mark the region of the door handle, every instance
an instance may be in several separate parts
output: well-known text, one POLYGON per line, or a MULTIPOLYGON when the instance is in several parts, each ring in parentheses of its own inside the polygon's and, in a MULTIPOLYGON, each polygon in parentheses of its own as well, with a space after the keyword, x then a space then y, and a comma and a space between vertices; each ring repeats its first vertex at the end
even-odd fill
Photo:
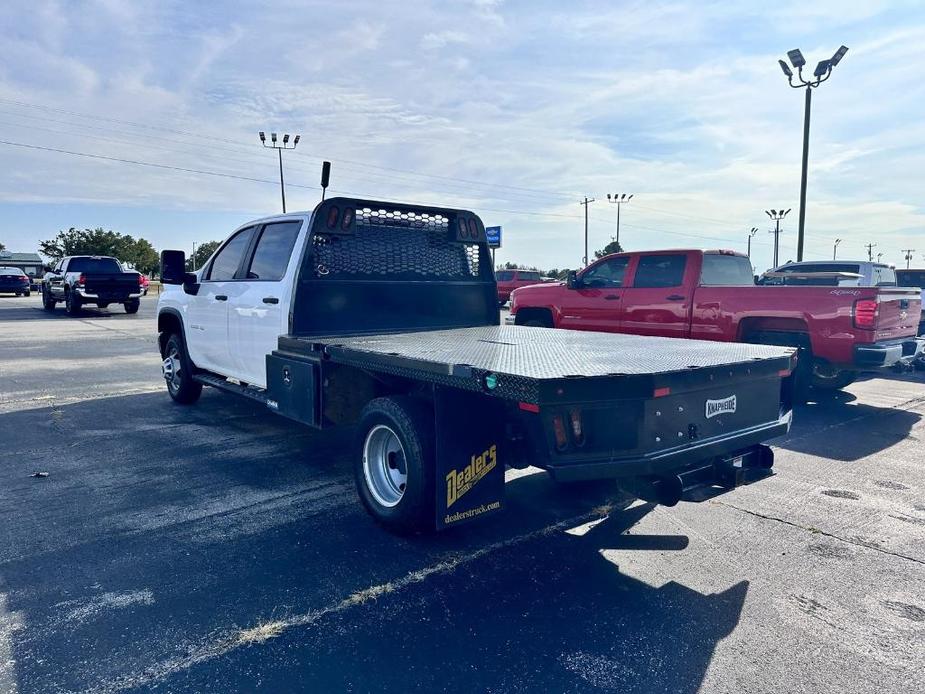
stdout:
POLYGON ((666 300, 673 301, 681 301, 687 298, 683 295, 675 294, 673 294, 666 297, 666 300))
POLYGON ((620 297, 620 295, 615 295, 611 294, 613 295, 607 295, 603 298, 606 300, 618 300, 620 297))
POLYGON ((227 295, 216 295, 215 298, 218 301, 225 301, 228 299, 227 295))
POLYGON ((270 304, 278 304, 280 300, 276 297, 265 297, 262 299, 263 303, 270 304))

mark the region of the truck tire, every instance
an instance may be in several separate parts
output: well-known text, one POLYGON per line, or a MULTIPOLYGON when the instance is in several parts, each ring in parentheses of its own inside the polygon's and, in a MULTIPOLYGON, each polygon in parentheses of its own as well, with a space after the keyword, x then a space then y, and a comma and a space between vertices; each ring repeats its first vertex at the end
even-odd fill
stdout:
POLYGON ((406 396, 394 396, 374 399, 367 404, 361 415, 357 438, 354 473, 358 494, 365 508, 379 523, 391 531, 403 534, 427 532, 435 528, 436 501, 434 481, 435 467, 434 414, 427 405, 406 396))
POLYGON ((31 295, 31 290, 26 290, 23 295, 26 297, 30 297, 31 295))
POLYGON ((177 334, 171 334, 164 346, 162 369, 169 395, 176 403, 185 405, 194 403, 200 398, 203 385, 193 379, 193 368, 192 363, 188 356, 183 338, 177 334))
POLYGON ((82 304, 80 298, 70 291, 66 290, 65 293, 65 301, 66 311, 69 315, 74 316, 79 315, 81 310, 82 304))
POLYGON ((140 301, 137 299, 125 302, 124 306, 126 314, 134 314, 138 312, 140 305, 140 301))
POLYGON ((49 292, 43 286, 42 293, 42 300, 43 308, 47 311, 53 311, 56 305, 56 301, 52 299, 49 292))
POLYGON ((814 371, 812 379, 812 386, 817 389, 825 391, 830 391, 842 389, 855 382, 858 376, 857 372, 845 370, 839 370, 830 375, 822 376, 814 371))

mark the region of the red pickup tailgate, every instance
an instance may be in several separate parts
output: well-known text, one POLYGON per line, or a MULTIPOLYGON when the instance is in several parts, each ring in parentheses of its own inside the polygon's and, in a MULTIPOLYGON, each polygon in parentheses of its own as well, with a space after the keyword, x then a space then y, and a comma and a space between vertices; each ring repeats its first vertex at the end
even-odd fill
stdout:
POLYGON ((877 291, 877 299, 878 303, 876 327, 876 339, 880 340, 916 336, 921 312, 921 297, 919 291, 915 289, 880 287, 877 291))

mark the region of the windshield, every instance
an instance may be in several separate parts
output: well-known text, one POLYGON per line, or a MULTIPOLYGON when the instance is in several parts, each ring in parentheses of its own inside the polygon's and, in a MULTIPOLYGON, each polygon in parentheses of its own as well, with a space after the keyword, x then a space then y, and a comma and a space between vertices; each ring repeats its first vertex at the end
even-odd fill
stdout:
POLYGON ((511 281, 513 278, 513 271, 499 271, 495 273, 496 281, 511 281))
POLYGON ((110 258, 72 258, 69 262, 67 268, 67 272, 98 273, 119 273, 124 272, 116 259, 110 258))

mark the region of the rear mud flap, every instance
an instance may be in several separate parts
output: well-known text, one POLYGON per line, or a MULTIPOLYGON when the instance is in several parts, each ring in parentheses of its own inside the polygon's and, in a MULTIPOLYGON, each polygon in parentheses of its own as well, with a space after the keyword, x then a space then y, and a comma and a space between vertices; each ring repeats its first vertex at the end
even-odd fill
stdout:
POLYGON ((504 403, 498 399, 474 393, 439 386, 435 388, 436 452, 436 526, 438 530, 477 519, 501 510, 503 504, 506 449, 504 445, 504 403))

